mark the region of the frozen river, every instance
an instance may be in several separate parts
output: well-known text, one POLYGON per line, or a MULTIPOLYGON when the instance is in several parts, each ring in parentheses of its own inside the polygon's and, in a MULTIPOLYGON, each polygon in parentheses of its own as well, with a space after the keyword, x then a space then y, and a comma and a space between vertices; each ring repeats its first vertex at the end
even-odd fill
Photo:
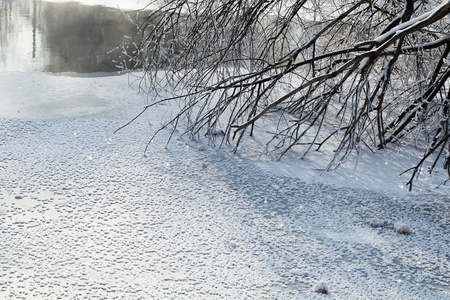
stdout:
MULTIPOLYGON (((117 10, 96 5, 100 4, 127 9, 143 7, 140 1, 83 0, 84 5, 36 0, 0 0, 0 299, 360 299, 450 299, 450 200, 445 186, 435 193, 422 192, 411 194, 396 191, 402 183, 396 174, 404 169, 402 163, 410 166, 409 154, 392 155, 395 151, 362 161, 357 172, 324 174, 311 168, 317 160, 256 161, 231 153, 227 146, 219 149, 200 141, 176 139, 166 148, 169 131, 163 131, 144 156, 143 151, 150 136, 172 112, 172 107, 159 106, 133 124, 115 134, 113 132, 137 114, 148 99, 127 86, 129 78, 123 76, 107 77, 70 77, 66 74, 50 75, 39 72, 103 72, 117 69, 109 51, 124 41, 122 37, 135 29, 117 10), (328 296, 314 291, 321 282, 328 288, 328 296), (401 225, 409 227, 410 235, 398 234, 395 229, 401 225)), ((417 182, 439 184, 441 179, 423 175, 417 182)))
POLYGON ((23 99, 23 104, 8 104, 9 115, 2 114, 0 125, 0 298, 25 299, 114 299, 323 299, 449 299, 450 265, 449 197, 441 195, 396 195, 298 179, 271 172, 272 162, 254 162, 229 153, 228 148, 218 149, 196 141, 175 140, 165 149, 165 139, 170 132, 155 140, 145 157, 142 152, 150 133, 159 128, 161 116, 168 112, 166 106, 159 107, 151 114, 118 133, 112 133, 137 111, 139 97, 126 89, 126 78, 68 78, 45 75, 3 75, 1 80, 8 81, 8 89, 3 88, 3 99, 23 99), (44 112, 33 108, 32 99, 45 106, 45 97, 60 97, 56 88, 37 89, 50 83, 58 85, 76 105, 71 109, 60 111, 53 101, 44 112), (89 106, 82 102, 84 86, 98 105, 89 106), (399 234, 393 229, 398 222, 409 226, 411 235, 399 234), (313 291, 319 282, 325 283, 329 291, 328 297, 313 291), (15 82, 22 83, 24 89, 10 87, 15 82), (109 92, 117 98, 108 102, 109 92), (33 92, 31 81, 35 83, 37 92, 33 92))

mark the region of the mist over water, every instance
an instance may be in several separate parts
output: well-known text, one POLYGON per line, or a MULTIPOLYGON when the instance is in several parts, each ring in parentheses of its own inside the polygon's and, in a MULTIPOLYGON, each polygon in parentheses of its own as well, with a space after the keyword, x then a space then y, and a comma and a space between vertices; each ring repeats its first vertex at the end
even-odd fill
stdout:
MULTIPOLYGON (((119 71, 118 62, 123 58, 121 45, 130 41, 127 37, 133 36, 137 28, 119 9, 97 6, 80 5, 74 2, 62 3, 46 2, 39 0, 0 0, 0 72, 74 72, 79 73, 110 72, 119 71)), ((129 13, 132 20, 136 20, 141 16, 137 13, 129 13)))

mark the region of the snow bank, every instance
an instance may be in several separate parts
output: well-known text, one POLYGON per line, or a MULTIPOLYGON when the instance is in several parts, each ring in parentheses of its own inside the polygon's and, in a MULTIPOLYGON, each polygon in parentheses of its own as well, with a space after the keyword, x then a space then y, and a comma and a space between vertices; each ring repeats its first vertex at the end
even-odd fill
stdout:
POLYGON ((124 120, 132 117, 145 102, 147 98, 143 96, 136 100, 137 91, 127 84, 127 75, 121 76, 99 77, 103 74, 94 74, 86 77, 72 76, 74 74, 57 75, 38 73, 34 74, 18 73, 0 73, 0 96, 2 108, 0 112, 0 117, 9 118, 18 118, 28 120, 40 120, 63 119, 82 117, 93 117, 120 118, 124 120), (124 109, 123 105, 131 106, 129 110, 124 109))

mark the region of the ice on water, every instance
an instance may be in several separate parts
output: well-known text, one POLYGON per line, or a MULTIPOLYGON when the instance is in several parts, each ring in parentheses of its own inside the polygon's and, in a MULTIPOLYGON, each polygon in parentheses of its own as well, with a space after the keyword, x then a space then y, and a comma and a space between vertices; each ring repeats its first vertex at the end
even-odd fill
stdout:
MULTIPOLYGON (((109 299, 323 299, 323 286, 332 299, 446 299, 450 298, 449 281, 449 198, 438 194, 414 195, 380 190, 367 190, 319 180, 324 177, 309 170, 310 180, 288 175, 288 169, 273 171, 283 165, 268 161, 257 162, 231 155, 227 148, 220 149, 195 141, 176 139, 165 149, 168 132, 155 139, 145 157, 143 151, 150 136, 148 119, 158 124, 165 111, 155 111, 115 134, 113 132, 139 110, 146 98, 127 89, 126 77, 72 79, 33 74, 2 76, 4 82, 61 82, 69 92, 81 86, 103 86, 94 90, 93 98, 111 94, 117 96, 89 114, 89 107, 74 109, 71 116, 28 110, 33 102, 45 102, 46 91, 23 90, 15 96, 24 101, 20 114, 15 113, 14 101, 10 103, 10 116, 2 115, 0 119, 0 299, 54 299, 52 298, 109 299), (412 233, 408 235, 396 233, 398 224, 407 224, 412 233)), ((74 92, 72 101, 79 98, 74 92)))

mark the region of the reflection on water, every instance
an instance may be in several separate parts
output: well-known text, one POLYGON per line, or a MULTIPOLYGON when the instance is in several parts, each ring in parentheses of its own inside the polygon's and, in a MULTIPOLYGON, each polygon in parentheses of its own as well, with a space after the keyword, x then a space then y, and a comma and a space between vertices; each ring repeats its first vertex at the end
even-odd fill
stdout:
MULTIPOLYGON (((40 0, 0 0, 0 72, 11 71, 31 72, 35 71, 56 72, 76 72, 80 73, 103 72, 108 72, 120 70, 114 61, 119 61, 122 50, 116 48, 128 40, 124 37, 133 35, 136 30, 136 25, 127 20, 119 10, 98 6, 87 6, 74 3, 60 3, 44 2, 40 0)), ((130 14, 132 19, 138 18, 138 14, 130 14)))

